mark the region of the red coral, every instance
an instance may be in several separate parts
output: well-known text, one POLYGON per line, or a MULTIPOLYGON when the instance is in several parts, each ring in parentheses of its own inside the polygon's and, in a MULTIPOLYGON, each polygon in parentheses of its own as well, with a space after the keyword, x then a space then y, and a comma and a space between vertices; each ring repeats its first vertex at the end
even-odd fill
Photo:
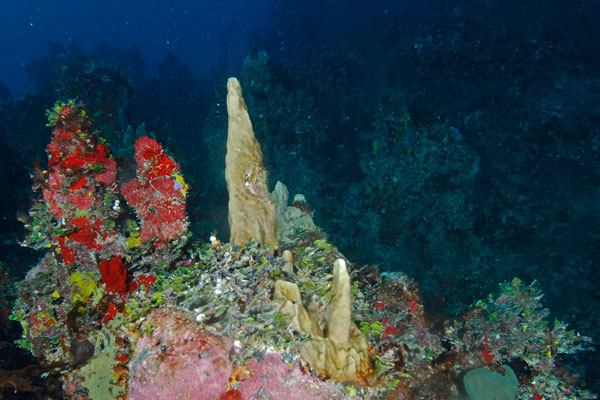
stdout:
POLYGON ((104 317, 102 322, 106 323, 113 319, 119 311, 115 305, 114 303, 111 303, 107 311, 107 313, 104 317))
POLYGON ((378 302, 376 303, 375 304, 375 309, 377 310, 381 310, 382 312, 385 308, 385 306, 383 302, 378 302))
POLYGON ((170 177, 174 169, 179 169, 179 167, 170 156, 164 153, 162 146, 155 140, 146 136, 145 136, 138 139, 135 144, 135 156, 138 172, 142 171, 146 178, 150 179, 161 176, 170 177))
POLYGON ((388 324, 388 319, 384 316, 381 321, 381 322, 385 327, 385 329, 382 334, 382 338, 386 338, 389 336, 394 336, 401 335, 406 327, 407 326, 401 325, 399 325, 396 327, 390 324, 388 324))
POLYGON ((42 195, 48 209, 60 226, 61 231, 71 229, 71 233, 66 235, 69 241, 65 240, 65 234, 56 232, 56 248, 60 250, 64 263, 70 266, 76 260, 93 260, 94 256, 89 250, 101 251, 103 242, 107 237, 118 233, 105 227, 115 226, 114 222, 105 224, 102 218, 106 218, 107 200, 116 199, 116 186, 117 165, 108 148, 98 141, 90 127, 89 120, 81 105, 65 106, 57 113, 52 141, 47 147, 49 172, 46 185, 42 190, 42 195), (80 243, 86 246, 74 246, 73 243, 80 243))
POLYGON ((67 246, 65 242, 65 238, 61 236, 60 235, 57 239, 57 240, 59 244, 60 253, 62 256, 64 263, 69 266, 75 261, 76 256, 74 252, 68 247, 67 246))
POLYGON ((487 364, 491 364, 495 357, 495 355, 491 354, 488 350, 484 348, 480 353, 480 354, 484 359, 487 364))
POLYGON ((106 186, 109 186, 116 182, 117 170, 117 164, 113 157, 102 162, 101 166, 102 165, 104 169, 104 173, 98 173, 96 176, 96 181, 106 186))
POLYGON ((93 204, 93 199, 91 196, 84 194, 77 195, 73 194, 69 194, 67 197, 67 203, 73 205, 76 209, 81 210, 89 209, 93 204))
POLYGON ((74 233, 68 235, 68 239, 84 244, 89 249, 100 249, 101 245, 96 242, 96 239, 102 223, 100 220, 96 220, 93 225, 90 222, 87 218, 83 217, 72 219, 70 224, 79 229, 77 229, 74 233))
POLYGON ((124 356, 117 357, 116 360, 117 361, 121 363, 123 363, 127 362, 127 361, 129 357, 128 355, 122 355, 124 356))
POLYGON ((482 340, 481 346, 482 350, 479 354, 484 358, 485 362, 489 364, 494 360, 495 356, 489 352, 488 347, 489 342, 487 336, 484 336, 482 340))
POLYGON ((408 307, 409 307, 413 314, 417 312, 417 302, 413 300, 408 300, 407 303, 408 307))
POLYGON ((82 176, 77 182, 72 185, 71 185, 70 189, 71 191, 75 191, 80 189, 83 188, 86 182, 86 177, 84 176, 82 176))
MULTIPOLYGON (((73 168, 83 168, 88 169, 100 166, 105 170, 105 164, 111 164, 115 160, 109 159, 107 148, 101 144, 97 144, 91 148, 88 147, 83 139, 71 136, 71 141, 67 149, 60 149, 68 154, 64 157, 60 157, 54 162, 59 162, 62 167, 66 169, 73 168)), ((56 146, 49 147, 52 156, 56 155, 56 146)))
POLYGON ((109 260, 102 260, 98 266, 101 273, 101 281, 105 283, 108 293, 117 293, 125 295, 130 291, 135 290, 136 286, 135 282, 128 282, 128 273, 126 268, 123 264, 122 258, 120 257, 114 257, 109 260))
POLYGON ((236 389, 228 389, 226 393, 225 394, 221 396, 219 400, 242 400, 243 398, 240 391, 236 389))
POLYGON ((137 285, 140 286, 144 286, 147 292, 149 292, 152 287, 155 283, 157 279, 155 276, 151 275, 140 275, 136 280, 137 285))
POLYGON ((129 204, 134 207, 142 225, 140 235, 142 241, 157 239, 160 246, 170 240, 176 239, 186 231, 188 225, 184 192, 184 185, 177 180, 179 166, 164 151, 161 145, 153 139, 144 136, 136 141, 135 146, 138 178, 122 185, 121 192, 129 204))
POLYGON ((391 335, 392 336, 396 336, 402 334, 403 330, 403 328, 401 327, 395 327, 392 325, 388 325, 382 335, 383 338, 385 338, 391 335))
POLYGON ((58 219, 62 218, 63 214, 62 209, 59 204, 61 201, 64 202, 64 198, 59 194, 52 190, 48 188, 42 190, 42 194, 50 211, 54 216, 54 217, 58 219))
POLYGON ((55 191, 58 191, 62 189, 62 185, 65 179, 65 175, 61 173, 60 172, 60 171, 53 170, 50 174, 48 178, 48 187, 55 191))

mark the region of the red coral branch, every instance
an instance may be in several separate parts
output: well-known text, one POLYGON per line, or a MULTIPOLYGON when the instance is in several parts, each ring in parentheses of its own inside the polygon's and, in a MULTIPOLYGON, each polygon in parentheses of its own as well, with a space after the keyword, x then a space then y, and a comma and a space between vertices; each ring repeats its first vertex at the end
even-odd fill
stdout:
POLYGON ((137 178, 122 185, 121 192, 129 204, 134 207, 142 225, 140 236, 141 241, 156 240, 160 247, 169 240, 177 239, 187 230, 188 222, 186 212, 185 190, 187 190, 179 172, 179 165, 165 153, 161 145, 153 139, 146 137, 142 137, 135 142, 135 156, 137 167, 137 178))

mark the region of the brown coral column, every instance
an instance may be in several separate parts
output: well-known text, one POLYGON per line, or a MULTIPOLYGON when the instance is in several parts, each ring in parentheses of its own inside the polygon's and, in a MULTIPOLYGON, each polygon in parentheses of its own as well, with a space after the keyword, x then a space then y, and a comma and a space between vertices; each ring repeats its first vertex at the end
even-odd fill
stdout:
POLYGON ((271 252, 277 251, 279 245, 276 234, 276 212, 268 191, 267 174, 262 162, 263 158, 260 146, 254 135, 252 124, 243 98, 240 84, 236 78, 229 78, 227 85, 228 132, 225 177, 229 194, 229 208, 230 240, 234 245, 245 246, 253 237, 258 243, 268 245, 271 252))

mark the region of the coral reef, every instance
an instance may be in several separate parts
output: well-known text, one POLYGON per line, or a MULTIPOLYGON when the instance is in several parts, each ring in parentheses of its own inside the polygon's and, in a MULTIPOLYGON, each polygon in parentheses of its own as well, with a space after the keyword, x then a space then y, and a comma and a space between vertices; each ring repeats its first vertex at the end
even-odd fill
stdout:
MULTIPOLYGON (((472 385, 463 379, 470 372, 511 366, 519 382, 518 398, 593 398, 561 364, 562 355, 589 349, 590 339, 567 329, 563 322, 547 323, 548 311, 541 307, 539 290, 516 279, 500 286, 500 293, 478 302, 456 319, 443 319, 424 306, 418 287, 405 273, 382 273, 373 265, 361 268, 350 263, 319 229, 296 229, 289 208, 300 210, 299 218, 308 222, 311 212, 302 196, 288 207, 287 190, 282 184, 274 195, 286 226, 286 238, 278 248, 275 207, 267 191, 266 174, 238 82, 232 78, 228 85, 231 105, 230 130, 244 137, 228 148, 228 175, 233 176, 232 157, 251 148, 254 162, 237 171, 237 189, 250 206, 231 195, 230 199, 244 214, 232 224, 232 242, 239 223, 246 224, 244 242, 222 243, 215 233, 207 244, 187 240, 186 187, 178 166, 156 141, 144 136, 136 142, 137 178, 123 185, 124 198, 135 208, 141 229, 132 214, 117 202, 116 168, 108 150, 92 132, 82 107, 74 103, 60 104, 49 114, 55 137, 49 148, 50 173, 41 172, 34 188, 41 194, 30 212, 30 234, 24 243, 49 250, 21 283, 11 317, 21 323, 24 335, 20 343, 60 378, 66 399, 119 397, 167 399, 194 396, 200 399, 233 399, 262 397, 298 399, 305 398, 369 399, 464 398, 472 385), (281 257, 274 256, 274 250, 285 250, 281 257), (247 219, 258 209, 260 217, 247 219), (90 193, 91 202, 79 195, 90 193)), ((20 386, 35 392, 35 388, 19 381, 20 386)), ((11 384, 12 376, 4 374, 4 383, 11 384)), ((435 151, 422 143, 424 153, 435 151)))
MULTIPOLYGON (((598 83, 596 25, 596 2, 581 1, 576 5, 555 0, 550 7, 539 7, 537 3, 461 1, 438 8, 432 15, 428 2, 394 3, 404 11, 395 14, 392 9, 376 21, 366 18, 340 35, 329 35, 344 18, 336 19, 329 29, 312 29, 295 7, 275 7, 272 12, 278 22, 258 40, 266 49, 256 48, 245 61, 239 78, 272 181, 283 180, 292 191, 304 193, 315 211, 315 221, 352 262, 378 265, 380 271, 403 271, 418 281, 427 309, 452 313, 469 309, 476 300, 495 290, 497 283, 517 275, 529 282, 535 278, 545 295, 544 304, 578 331, 600 337, 597 288, 598 186, 598 83), (472 180, 469 173, 474 156, 480 157, 479 171, 472 180), (328 44, 314 46, 316 34, 328 44), (311 41, 296 40, 304 33, 311 41)), ((225 90, 216 82, 200 82, 173 53, 158 64, 156 77, 145 74, 139 47, 54 45, 26 68, 38 91, 12 103, 2 95, 1 186, 11 188, 2 195, 2 255, 16 278, 43 255, 15 246, 13 236, 21 230, 11 216, 29 200, 29 173, 41 173, 39 167, 29 168, 47 143, 42 111, 52 98, 76 96, 85 102, 97 128, 112 146, 114 156, 133 154, 133 139, 144 135, 123 134, 122 127, 142 120, 168 153, 184 166, 186 182, 195 188, 187 197, 187 211, 196 234, 202 239, 228 232, 225 185, 222 168, 225 148, 225 90)), ((583 373, 588 386, 600 381, 597 354, 562 360, 583 373)), ((129 233, 128 251, 133 257, 144 248, 135 227, 129 233)), ((169 257, 146 254, 147 266, 169 264, 169 257)), ((402 328, 390 317, 383 328, 394 333, 402 328)), ((295 270, 303 265, 303 256, 294 253, 295 270)), ((318 10, 330 8, 326 4, 311 0, 318 10)), ((40 228, 44 220, 27 222, 40 228)), ((124 257, 128 270, 135 264, 124 257)))
POLYGON ((153 327, 151 335, 145 335, 136 342, 137 351, 130 364, 129 399, 176 399, 188 396, 204 399, 230 398, 238 393, 243 399, 259 395, 280 398, 298 399, 303 398, 326 399, 339 396, 340 392, 336 385, 320 383, 296 366, 288 363, 278 353, 267 353, 259 360, 255 358, 242 365, 237 366, 230 361, 230 354, 241 351, 240 347, 227 338, 210 333, 203 325, 196 322, 192 314, 183 310, 170 307, 164 307, 150 313, 145 323, 153 327))
POLYGON ((504 364, 517 365, 516 360, 525 365, 527 372, 520 380, 535 383, 534 385, 520 385, 518 392, 522 398, 544 395, 553 398, 563 398, 571 395, 586 399, 589 394, 571 386, 560 377, 559 368, 561 355, 569 354, 591 348, 591 340, 573 331, 567 330, 564 323, 557 320, 551 325, 546 321, 549 311, 540 305, 541 294, 534 284, 524 285, 522 281, 516 278, 510 282, 506 282, 500 285, 500 294, 490 295, 487 301, 481 300, 459 320, 448 323, 445 329, 448 337, 454 344, 462 355, 475 353, 479 358, 479 364, 489 366, 498 366, 504 364))
POLYGON ((225 176, 229 195, 229 206, 230 242, 243 247, 253 238, 261 244, 268 245, 272 252, 277 252, 279 245, 276 233, 276 220, 277 216, 274 205, 270 198, 267 180, 267 173, 263 165, 262 151, 259 144, 254 135, 251 121, 242 94, 240 84, 236 78, 229 78, 227 85, 228 134, 225 176))
MULTIPOLYGON (((30 232, 23 244, 37 249, 46 248, 51 249, 35 267, 29 271, 13 310, 13 318, 19 321, 25 333, 19 344, 45 363, 53 363, 60 369, 65 392, 71 398, 105 398, 111 393, 116 396, 124 392, 123 378, 120 385, 113 376, 126 377, 122 359, 129 345, 129 338, 116 334, 123 322, 124 301, 138 288, 142 291, 149 290, 156 278, 149 274, 139 276, 137 282, 128 268, 132 263, 141 263, 151 248, 130 248, 128 239, 122 234, 121 217, 130 217, 120 203, 116 181, 117 164, 104 141, 93 131, 85 107, 72 100, 67 103, 58 102, 48 113, 49 125, 54 127, 52 142, 47 146, 49 172, 42 171, 35 177, 34 189, 39 193, 28 216, 23 218, 30 232), (114 368, 119 370, 119 374, 96 374, 97 370, 110 370, 114 368)), ((155 178, 170 167, 169 173, 176 170, 176 164, 168 157, 153 153, 140 161, 142 167, 147 160, 154 162, 145 172, 145 176, 155 178)), ((169 228, 171 214, 161 213, 145 226, 160 226, 162 221, 169 228)), ((170 181, 180 192, 188 189, 176 171, 170 181)), ((178 220, 179 235, 185 231, 185 202, 183 202, 183 219, 178 220)), ((159 256, 165 261, 179 250, 175 245, 173 251, 163 251, 159 256)), ((157 205, 155 198, 149 195, 151 207, 157 205)), ((150 142, 153 150, 161 147, 155 142, 150 142)), ((165 202, 175 202, 181 199, 174 198, 165 202)), ((138 226, 134 221, 126 226, 138 226)), ((161 193, 171 196, 166 189, 161 193)))

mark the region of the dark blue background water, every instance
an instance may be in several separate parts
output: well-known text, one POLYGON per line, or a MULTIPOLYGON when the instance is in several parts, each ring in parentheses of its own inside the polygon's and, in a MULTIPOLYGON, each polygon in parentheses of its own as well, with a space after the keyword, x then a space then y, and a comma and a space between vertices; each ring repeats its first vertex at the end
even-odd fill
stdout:
POLYGON ((16 99, 22 97, 25 92, 32 89, 24 70, 25 63, 46 52, 50 41, 66 44, 77 43, 88 49, 98 43, 106 43, 120 47, 139 46, 150 73, 155 71, 156 64, 162 61, 168 52, 172 51, 198 74, 213 74, 220 68, 223 57, 228 57, 232 66, 241 62, 247 49, 248 37, 253 30, 259 30, 267 24, 270 1, 177 1, 173 2, 153 1, 133 1, 129 2, 113 1, 33 1, 3 2, 0 8, 0 50, 4 56, 0 72, 0 80, 7 83, 16 99))
POLYGON ((33 87, 24 70, 26 64, 47 51, 49 42, 57 42, 65 45, 76 43, 88 49, 101 42, 119 47, 139 46, 149 73, 154 73, 157 64, 162 61, 168 52, 173 52, 199 76, 221 73, 224 66, 229 73, 238 70, 255 36, 269 28, 279 35, 270 38, 272 48, 294 62, 294 50, 308 45, 318 47, 320 42, 305 42, 313 37, 334 39, 343 33, 342 29, 362 19, 388 13, 401 7, 397 2, 374 1, 367 3, 355 1, 337 1, 305 3, 266 0, 246 1, 127 1, 43 1, 28 0, 12 2, 3 2, 0 6, 0 50, 4 57, 0 69, 0 80, 8 85, 14 98, 20 98, 33 87), (298 14, 290 20, 283 21, 273 20, 273 9, 285 14, 291 13, 298 14), (290 26, 290 22, 296 22, 297 26, 290 26))

